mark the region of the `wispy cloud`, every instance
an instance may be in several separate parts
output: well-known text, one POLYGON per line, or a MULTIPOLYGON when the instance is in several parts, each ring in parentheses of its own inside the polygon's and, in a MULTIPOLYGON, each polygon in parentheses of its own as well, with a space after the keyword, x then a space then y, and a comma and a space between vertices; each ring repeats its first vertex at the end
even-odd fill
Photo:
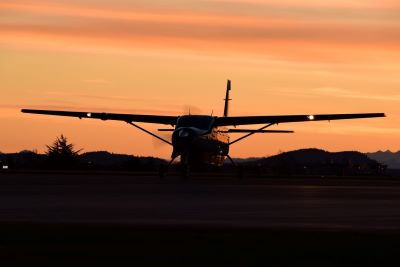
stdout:
POLYGON ((263 0, 205 0, 211 2, 234 3, 241 3, 251 5, 283 6, 288 7, 299 7, 318 8, 322 7, 331 8, 352 8, 356 9, 365 8, 389 8, 400 7, 400 3, 395 0, 383 0, 379 1, 375 0, 365 0, 359 1, 339 0, 308 1, 298 0, 271 0, 267 1, 263 0))
POLYGON ((355 134, 366 134, 379 135, 384 136, 385 134, 396 135, 400 135, 400 128, 396 127, 369 126, 365 125, 340 124, 336 123, 330 123, 331 127, 313 126, 310 125, 309 127, 305 126, 297 127, 297 132, 319 133, 326 134, 344 135, 355 134))
POLYGON ((323 88, 317 88, 312 90, 314 93, 333 97, 351 98, 360 99, 378 100, 387 101, 400 101, 400 94, 386 94, 388 93, 382 94, 373 94, 369 92, 368 93, 360 92, 361 91, 348 90, 340 88, 325 87, 323 88))
POLYGON ((85 83, 96 84, 110 84, 111 82, 107 80, 101 79, 87 79, 82 81, 85 83))
POLYGON ((102 93, 74 93, 59 91, 47 91, 42 93, 43 101, 33 101, 15 104, 0 104, 0 110, 18 110, 22 108, 62 110, 81 111, 106 112, 115 113, 127 113, 172 115, 179 115, 187 112, 186 108, 181 104, 173 103, 166 103, 165 99, 149 98, 144 98, 120 95, 110 95, 102 93), (93 103, 94 99, 96 103, 95 105, 86 103, 93 103))
POLYGON ((400 94, 392 94, 386 93, 378 94, 369 92, 364 92, 353 90, 341 88, 329 87, 322 87, 318 88, 314 88, 307 90, 283 89, 275 90, 271 90, 270 93, 281 95, 289 96, 302 97, 311 97, 316 98, 314 97, 324 96, 340 98, 361 99, 384 101, 396 102, 400 101, 400 94))
POLYGON ((50 97, 56 101, 66 101, 66 99, 81 99, 88 100, 94 99, 108 102, 112 101, 113 102, 125 102, 126 104, 139 103, 144 103, 148 102, 158 106, 160 105, 165 108, 165 107, 174 108, 181 107, 181 105, 173 104, 166 104, 164 99, 135 97, 128 95, 112 95, 108 94, 91 92, 89 93, 73 93, 61 91, 47 91, 42 94, 49 97, 50 97))
MULTIPOLYGON (((19 44, 40 42, 53 45, 102 47, 113 46, 131 49, 135 47, 174 49, 189 49, 224 52, 226 51, 254 53, 269 55, 274 54, 282 57, 297 58, 343 60, 360 56, 360 50, 376 58, 383 53, 390 54, 395 60, 400 37, 400 17, 389 15, 396 12, 393 7, 380 12, 368 7, 369 0, 365 5, 372 19, 357 19, 351 22, 343 20, 343 11, 334 17, 323 15, 325 11, 332 13, 332 9, 322 7, 317 11, 300 1, 274 1, 269 4, 277 8, 299 6, 312 10, 316 14, 309 14, 300 18, 295 14, 301 14, 299 10, 282 14, 263 10, 261 14, 250 15, 237 12, 220 12, 200 10, 182 10, 176 7, 165 9, 131 7, 127 9, 106 7, 99 4, 91 6, 66 2, 57 4, 39 1, 34 3, 8 2, 0 4, 0 10, 5 15, 0 20, 0 31, 4 42, 14 42, 19 44), (389 16, 393 19, 386 20, 389 16)), ((357 17, 357 12, 347 10, 349 16, 357 17)), ((328 2, 334 6, 333 1, 328 2)))

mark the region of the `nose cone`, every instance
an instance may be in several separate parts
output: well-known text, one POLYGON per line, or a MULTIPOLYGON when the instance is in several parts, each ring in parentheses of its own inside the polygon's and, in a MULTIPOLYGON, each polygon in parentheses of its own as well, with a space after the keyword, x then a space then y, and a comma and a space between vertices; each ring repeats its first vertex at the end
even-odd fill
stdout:
POLYGON ((182 138, 187 138, 193 135, 193 132, 186 128, 182 129, 181 128, 178 132, 178 136, 182 138))
POLYGON ((196 136, 196 132, 189 128, 183 128, 176 130, 173 134, 173 140, 177 140, 175 141, 182 140, 189 140, 193 139, 194 136, 196 136))
POLYGON ((198 140, 198 137, 205 133, 202 131, 193 127, 183 127, 176 129, 173 133, 172 138, 173 148, 174 146, 173 153, 173 157, 175 154, 175 156, 180 154, 191 149, 196 143, 196 140, 198 140))
POLYGON ((196 130, 188 127, 184 127, 186 128, 181 128, 176 130, 173 134, 172 139, 172 141, 174 145, 183 146, 187 146, 191 144, 192 142, 199 134, 196 130))

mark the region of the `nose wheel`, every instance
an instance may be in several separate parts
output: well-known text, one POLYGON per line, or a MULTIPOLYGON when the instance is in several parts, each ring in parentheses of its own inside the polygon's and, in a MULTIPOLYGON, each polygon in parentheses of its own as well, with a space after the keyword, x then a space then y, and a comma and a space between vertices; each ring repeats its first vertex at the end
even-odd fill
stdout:
POLYGON ((163 179, 165 176, 167 172, 170 168, 173 162, 178 156, 174 156, 169 162, 167 166, 161 166, 159 170, 159 173, 160 179, 163 179))
POLYGON ((184 180, 185 180, 189 179, 190 173, 189 156, 189 154, 187 153, 185 153, 181 155, 182 169, 182 175, 184 180))
MULTIPOLYGON (((183 154, 181 155, 182 171, 182 176, 184 180, 188 179, 190 176, 190 170, 189 159, 188 154, 183 154)), ((164 166, 160 167, 159 171, 159 175, 160 179, 166 178, 165 177, 167 172, 170 168, 172 164, 174 161, 178 156, 174 156, 170 161, 167 166, 164 166)))
POLYGON ((183 171, 182 176, 183 174, 183 179, 185 180, 189 179, 190 175, 190 166, 188 164, 184 164, 183 167, 183 171))
POLYGON ((244 177, 243 170, 242 166, 236 164, 233 160, 228 154, 227 157, 235 168, 236 168, 238 177, 238 179, 242 180, 244 177))

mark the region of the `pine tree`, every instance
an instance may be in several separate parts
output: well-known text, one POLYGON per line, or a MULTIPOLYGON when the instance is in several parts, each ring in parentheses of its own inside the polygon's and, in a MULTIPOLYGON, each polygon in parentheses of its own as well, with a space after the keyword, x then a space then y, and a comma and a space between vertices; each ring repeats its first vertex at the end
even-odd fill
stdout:
POLYGON ((61 136, 56 138, 52 145, 47 145, 47 150, 46 154, 48 159, 49 167, 57 169, 71 169, 76 168, 79 164, 79 152, 82 150, 75 150, 73 144, 70 144, 65 136, 61 135, 61 136))

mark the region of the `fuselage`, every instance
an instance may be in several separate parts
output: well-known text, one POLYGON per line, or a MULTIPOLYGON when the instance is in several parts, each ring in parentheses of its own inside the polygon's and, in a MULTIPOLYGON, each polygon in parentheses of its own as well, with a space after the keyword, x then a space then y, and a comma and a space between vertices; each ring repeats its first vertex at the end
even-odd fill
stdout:
POLYGON ((179 117, 175 128, 173 132, 172 139, 173 148, 172 157, 180 156, 182 162, 192 165, 207 164, 221 166, 229 152, 229 135, 224 127, 215 127, 214 124, 216 117, 204 115, 185 115, 179 117))

